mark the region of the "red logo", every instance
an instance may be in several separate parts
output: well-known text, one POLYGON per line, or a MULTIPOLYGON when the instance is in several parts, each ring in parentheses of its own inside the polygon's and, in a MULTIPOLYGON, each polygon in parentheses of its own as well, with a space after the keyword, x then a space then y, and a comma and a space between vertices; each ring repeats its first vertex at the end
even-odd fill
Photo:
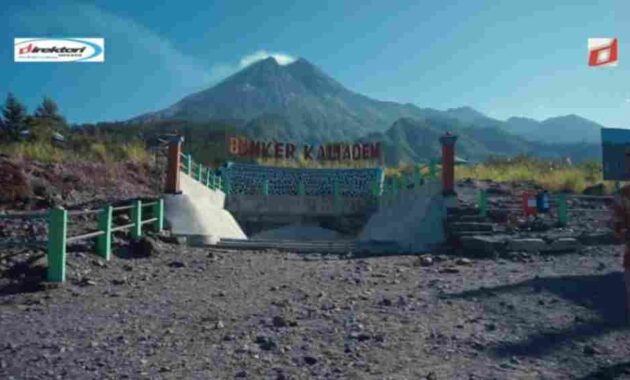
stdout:
POLYGON ((617 38, 589 38, 588 41, 589 58, 588 62, 589 66, 595 67, 602 66, 616 66, 618 58, 618 43, 617 38))
POLYGON ((32 44, 29 44, 25 47, 23 47, 19 49, 19 54, 26 54, 31 52, 33 48, 32 44))

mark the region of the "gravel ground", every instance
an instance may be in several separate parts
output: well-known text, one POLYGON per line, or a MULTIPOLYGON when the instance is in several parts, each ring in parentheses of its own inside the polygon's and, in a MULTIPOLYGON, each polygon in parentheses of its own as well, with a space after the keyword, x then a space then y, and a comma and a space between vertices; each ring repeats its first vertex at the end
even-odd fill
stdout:
POLYGON ((365 258, 291 254, 274 251, 254 252, 185 247, 155 239, 145 240, 152 249, 138 256, 137 249, 119 240, 115 258, 105 264, 85 246, 71 246, 68 262, 68 282, 61 286, 22 286, 26 277, 15 270, 0 280, 0 379, 311 379, 577 379, 630 378, 630 330, 623 325, 623 284, 618 246, 587 247, 578 253, 555 256, 533 255, 506 260, 473 260, 444 256, 398 256, 365 258))

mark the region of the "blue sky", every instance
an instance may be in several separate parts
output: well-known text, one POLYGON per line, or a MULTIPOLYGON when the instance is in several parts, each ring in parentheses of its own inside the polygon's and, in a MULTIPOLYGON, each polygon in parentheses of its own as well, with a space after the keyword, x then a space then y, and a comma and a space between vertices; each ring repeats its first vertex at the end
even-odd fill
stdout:
POLYGON ((170 105, 189 93, 211 86, 240 68, 263 51, 307 58, 350 89, 378 99, 396 101, 441 109, 469 105, 499 120, 515 115, 539 119, 571 113, 586 117, 610 127, 630 127, 630 1, 551 0, 459 1, 436 0, 428 1, 340 1, 237 1, 128 1, 111 0, 90 2, 28 1, 4 0, 2 12, 0 62, 0 98, 13 91, 32 110, 45 94, 53 97, 71 122, 122 120, 170 105), (13 37, 105 37, 106 55, 104 63, 13 63, 13 37), (619 66, 612 68, 588 68, 587 63, 587 41, 588 37, 619 37, 619 66))

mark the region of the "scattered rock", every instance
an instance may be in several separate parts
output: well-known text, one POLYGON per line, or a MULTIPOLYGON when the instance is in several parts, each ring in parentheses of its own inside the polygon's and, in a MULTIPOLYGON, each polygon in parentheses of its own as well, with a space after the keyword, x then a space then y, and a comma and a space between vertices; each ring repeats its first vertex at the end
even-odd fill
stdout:
POLYGON ((460 269, 455 267, 445 267, 439 270, 440 273, 447 273, 452 274, 459 273, 460 271, 460 269))
POLYGON ((131 254, 135 257, 148 257, 156 255, 159 251, 159 244, 156 240, 148 236, 144 236, 139 239, 131 241, 129 247, 131 254))
POLYGON ((223 322, 224 321, 218 320, 220 321, 217 321, 215 325, 215 329, 223 329, 225 326, 223 322))
POLYGON ((429 372, 429 374, 427 374, 426 379, 427 380, 437 380, 438 378, 435 372, 429 372))
POLYGON ((465 265, 465 266, 473 264, 472 263, 472 261, 470 259, 466 258, 460 258, 456 260, 456 264, 459 265, 465 265))
POLYGON ((276 316, 272 318, 272 323, 274 327, 286 327, 288 326, 288 322, 281 316, 276 316))
POLYGON ((186 267, 186 264, 183 262, 174 260, 174 261, 169 262, 168 266, 172 268, 182 268, 186 267))
POLYGON ((418 261, 417 261, 420 266, 429 266, 433 265, 434 261, 433 257, 429 256, 423 256, 419 257, 418 261))
POLYGON ((308 365, 313 365, 317 363, 318 361, 315 357, 307 355, 303 357, 304 362, 308 365))
POLYGON ((268 351, 272 350, 277 349, 278 346, 276 340, 272 337, 264 336, 260 335, 256 337, 255 342, 262 350, 268 351))

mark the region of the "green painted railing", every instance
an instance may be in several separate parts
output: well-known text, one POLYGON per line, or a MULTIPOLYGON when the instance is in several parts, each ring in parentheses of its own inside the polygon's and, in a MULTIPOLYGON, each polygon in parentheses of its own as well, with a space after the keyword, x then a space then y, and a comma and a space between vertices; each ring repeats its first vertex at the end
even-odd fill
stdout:
POLYGON ((211 168, 203 166, 203 164, 195 162, 190 154, 181 153, 182 160, 180 165, 180 169, 191 177, 207 187, 214 190, 224 190, 224 185, 220 176, 213 174, 211 168))
POLYGON ((99 210, 71 211, 61 208, 51 209, 48 213, 48 233, 47 256, 48 261, 47 278, 49 282, 65 282, 66 276, 66 248, 68 243, 81 240, 96 238, 96 253, 106 260, 110 260, 112 248, 112 233, 119 231, 130 230, 130 236, 134 239, 139 239, 142 235, 142 226, 150 223, 154 232, 160 232, 164 226, 164 204, 162 198, 143 204, 141 200, 136 200, 130 205, 114 207, 109 205, 99 210), (95 214, 98 213, 97 222, 97 230, 71 237, 67 237, 68 216, 95 214), (119 226, 113 226, 113 213, 126 210, 131 210, 131 223, 119 226), (144 208, 151 207, 151 218, 143 220, 144 208))

